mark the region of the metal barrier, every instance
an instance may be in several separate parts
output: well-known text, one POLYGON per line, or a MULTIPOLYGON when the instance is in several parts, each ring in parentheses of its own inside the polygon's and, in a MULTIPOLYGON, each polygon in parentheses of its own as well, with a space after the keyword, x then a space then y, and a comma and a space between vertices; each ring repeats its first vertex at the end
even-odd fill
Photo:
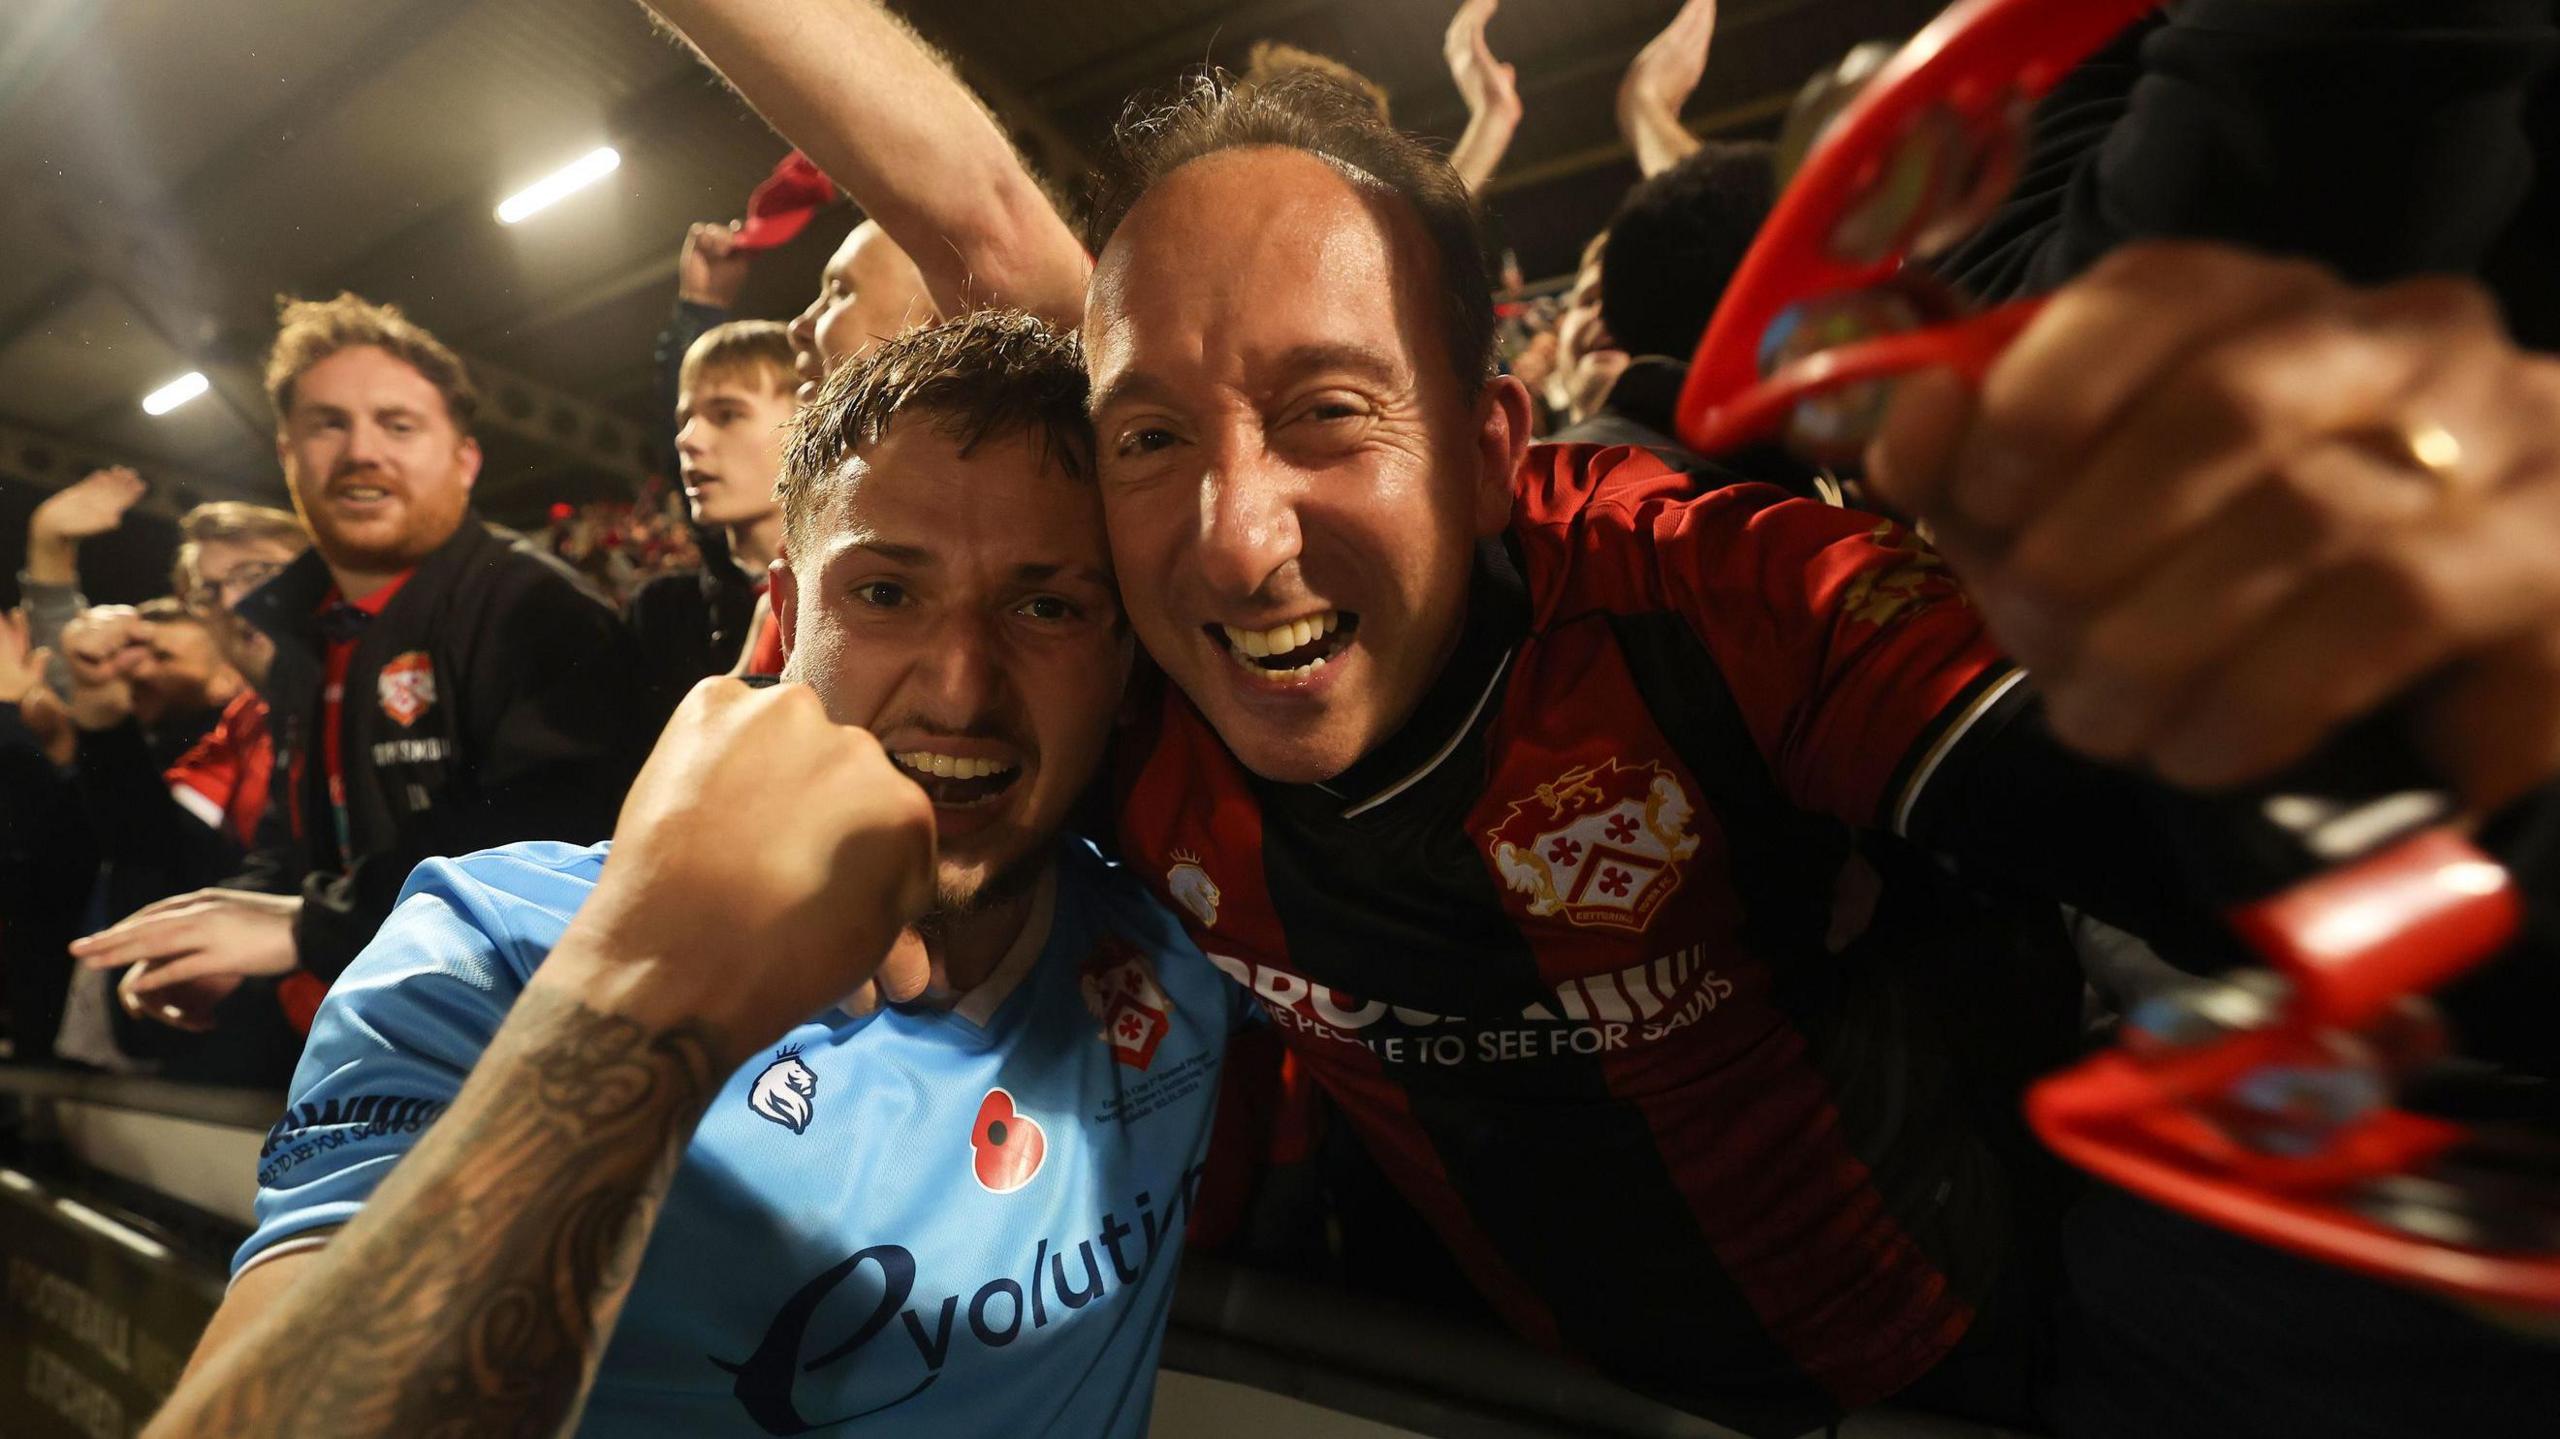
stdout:
MULTIPOLYGON (((0 1065, 0 1102, 18 1110, 19 1155, 0 1163, 0 1315, 0 1414, 26 1415, 31 1437, 130 1435, 171 1387, 222 1290, 228 1250, 246 1235, 257 1147, 285 1101, 281 1093, 215 1089, 147 1079, 0 1065)), ((1495 1333, 1452 1325, 1315 1284, 1194 1255, 1185 1259, 1163 1352, 1154 1439, 1215 1433, 1219 1439, 1440 1436, 1468 1439, 1738 1439, 1731 1431, 1619 1388, 1588 1370, 1495 1333)), ((1839 1426, 1841 1439, 2022 1439, 2001 1430, 1888 1411, 1867 1411, 1839 1426)))

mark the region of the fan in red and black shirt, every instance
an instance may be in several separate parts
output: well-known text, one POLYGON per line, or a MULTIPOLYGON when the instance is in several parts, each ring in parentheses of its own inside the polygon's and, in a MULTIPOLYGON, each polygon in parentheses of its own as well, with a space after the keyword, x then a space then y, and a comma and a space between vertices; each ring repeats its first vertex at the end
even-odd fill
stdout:
MULTIPOLYGON (((1155 179, 1123 220, 1109 206, 1085 325, 1104 504, 1131 622, 1170 680, 1125 777, 1126 845, 1220 967, 1247 984, 1404 1193, 1514 1328, 1751 1433, 1791 1434, 1921 1381, 1979 1330, 2024 1326, 2013 1183, 1952 1095, 1946 1042, 1907 975, 1836 952, 1857 925, 1834 922, 1853 830, 1882 829, 1998 862, 2013 877, 2092 876, 2120 891, 2064 890, 2104 914, 2175 891, 2116 815, 2119 784, 2066 759, 2017 722, 2027 697, 1934 555, 1890 525, 1748 482, 1715 488, 1636 449, 1520 448, 1526 405, 1515 383, 1468 386, 1466 301, 1415 275, 1430 225, 1463 231, 1463 216, 1415 211, 1309 154, 1264 145, 1201 157, 1155 179)), ((1363 166, 1396 158, 1373 138, 1363 166)))

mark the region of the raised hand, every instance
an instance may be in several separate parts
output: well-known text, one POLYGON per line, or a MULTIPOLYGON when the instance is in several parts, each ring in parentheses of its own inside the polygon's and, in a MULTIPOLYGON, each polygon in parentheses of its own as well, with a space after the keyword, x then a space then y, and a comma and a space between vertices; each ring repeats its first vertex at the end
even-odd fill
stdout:
POLYGON ((727 225, 700 223, 690 225, 679 258, 679 299, 726 310, 734 308, 751 266, 751 252, 737 246, 735 221, 727 225))
POLYGON ((1641 49, 1622 78, 1616 103, 1620 129, 1635 153, 1640 171, 1648 177, 1674 166, 1699 146, 1681 123, 1679 114, 1702 80, 1716 26, 1717 0, 1687 0, 1666 27, 1641 49))
POLYGON ((118 466, 96 471, 49 496, 35 508, 29 520, 26 570, 30 579, 47 584, 72 584, 77 579, 77 548, 79 541, 112 531, 147 490, 147 483, 131 468, 118 466))
POLYGON ((2560 767, 2560 362, 2518 350, 2485 293, 2467 282, 2433 279, 2359 289, 2311 266, 2198 243, 2127 246, 2057 294, 1987 375, 1979 394, 1944 373, 1903 381, 1868 463, 1888 500, 1927 519, 2003 647, 2036 672, 2057 737, 2095 756, 2146 764, 2176 783, 2215 788, 2269 776, 2359 717, 2403 695, 2422 750, 2476 807, 2494 807, 2560 767))
POLYGON ((1479 192, 1496 170, 1522 115, 1514 67, 1495 58, 1485 31, 1501 0, 1464 0, 1444 33, 1444 59, 1470 114, 1469 126, 1449 159, 1471 192, 1479 192))
POLYGON ((72 720, 83 730, 104 730, 122 723, 132 712, 131 676, 148 655, 148 626, 132 606, 96 606, 75 617, 64 629, 60 640, 73 686, 66 700, 72 720))
MULTIPOLYGON (((625 801, 604 876, 535 982, 572 985, 580 1004, 656 1023, 680 1017, 706 1024, 731 1062, 874 981, 896 998, 920 991, 925 973, 879 974, 885 956, 933 895, 935 821, 930 803, 866 731, 833 723, 807 687, 789 684, 763 689, 715 678, 697 685, 670 722, 625 801)), ((903 963, 922 966, 922 950, 902 946, 903 963)))

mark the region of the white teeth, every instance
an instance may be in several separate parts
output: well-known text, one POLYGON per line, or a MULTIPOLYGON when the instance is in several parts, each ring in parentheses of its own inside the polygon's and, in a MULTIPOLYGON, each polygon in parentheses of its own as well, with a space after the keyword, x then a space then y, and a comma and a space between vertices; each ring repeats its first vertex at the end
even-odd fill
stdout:
POLYGON ((966 780, 988 778, 1006 772, 1012 767, 996 760, 919 751, 895 753, 892 757, 898 764, 914 772, 940 778, 966 780))
MULTIPOLYGON (((1233 652, 1240 652, 1244 657, 1259 658, 1286 653, 1301 648, 1338 628, 1340 616, 1338 611, 1328 610, 1319 615, 1256 631, 1248 631, 1232 625, 1220 626, 1233 652)), ((1293 670, 1283 673, 1299 673, 1293 670)))

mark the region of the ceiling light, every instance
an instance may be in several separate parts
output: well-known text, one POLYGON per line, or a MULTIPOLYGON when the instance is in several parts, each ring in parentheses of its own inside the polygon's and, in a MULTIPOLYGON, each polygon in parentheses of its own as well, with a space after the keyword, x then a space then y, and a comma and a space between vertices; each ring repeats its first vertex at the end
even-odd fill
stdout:
POLYGON ((155 416, 163 415, 206 393, 210 383, 201 372, 190 371, 172 380, 145 396, 140 403, 146 413, 155 416))
POLYGON ((503 224, 512 225, 549 206, 617 169, 621 158, 617 150, 608 146, 597 148, 574 162, 503 201, 496 209, 496 218, 503 224))

